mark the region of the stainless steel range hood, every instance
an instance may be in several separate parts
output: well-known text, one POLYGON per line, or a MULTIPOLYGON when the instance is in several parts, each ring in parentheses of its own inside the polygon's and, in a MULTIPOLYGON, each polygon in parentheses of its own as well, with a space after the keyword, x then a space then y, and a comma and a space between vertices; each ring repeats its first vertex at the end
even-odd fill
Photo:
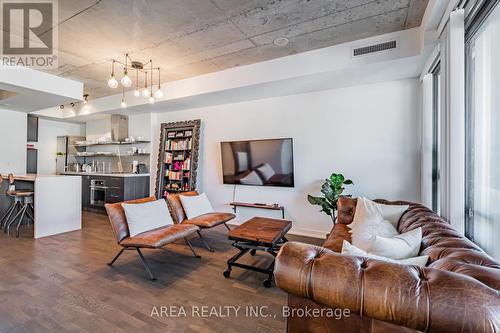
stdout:
POLYGON ((115 115, 111 115, 111 140, 113 141, 120 142, 125 141, 126 138, 128 138, 128 126, 129 120, 127 115, 121 115, 117 114, 115 115))

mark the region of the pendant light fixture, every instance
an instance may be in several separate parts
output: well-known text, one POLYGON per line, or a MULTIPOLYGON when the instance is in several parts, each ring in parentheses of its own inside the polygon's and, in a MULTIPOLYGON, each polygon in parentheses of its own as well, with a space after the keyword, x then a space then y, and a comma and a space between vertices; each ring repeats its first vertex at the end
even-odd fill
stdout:
POLYGON ((149 90, 147 86, 147 82, 148 78, 147 76, 147 72, 145 72, 145 82, 144 80, 145 84, 144 87, 141 92, 141 94, 144 98, 148 98, 149 96, 149 90))
POLYGON ((160 79, 161 81, 160 69, 158 69, 158 87, 155 93, 155 98, 160 99, 164 96, 162 89, 161 91, 161 86, 160 79))
POLYGON ((120 103, 121 108, 127 108, 127 104, 125 100, 125 87, 122 87, 122 94, 121 105, 120 103))
POLYGON ((125 100, 125 89, 133 86, 134 84, 129 75, 129 70, 136 70, 136 77, 135 88, 133 93, 136 98, 141 96, 147 99, 151 104, 155 102, 155 97, 159 99, 163 97, 163 92, 161 91, 160 74, 160 67, 153 67, 153 61, 151 60, 145 63, 137 61, 133 61, 127 52, 125 55, 125 62, 123 63, 114 59, 112 61, 112 68, 111 75, 107 83, 109 87, 114 89, 118 87, 121 82, 122 89, 122 97, 121 106, 124 108, 128 106, 125 100), (123 77, 118 81, 115 76, 115 62, 123 66, 123 77), (153 93, 155 83, 153 79, 155 70, 158 70, 158 89, 153 93), (141 73, 144 73, 144 88, 141 89, 139 79, 141 73), (150 78, 150 86, 148 86, 148 73, 150 78))
POLYGON ((139 79, 138 74, 139 72, 136 68, 136 87, 134 91, 134 96, 136 97, 140 97, 141 93, 139 87, 139 79))
POLYGON ((121 80, 121 83, 123 87, 129 87, 132 85, 132 81, 128 75, 128 55, 127 53, 125 60, 124 75, 121 80))
POLYGON ((113 89, 117 88, 118 86, 118 81, 116 79, 114 74, 114 70, 115 60, 113 60, 112 65, 112 71, 110 79, 108 81, 108 86, 113 89))
POLYGON ((153 64, 152 60, 150 60, 150 64, 151 70, 150 74, 151 78, 151 82, 150 95, 148 100, 150 104, 154 104, 155 100, 153 94, 153 72, 152 67, 153 69, 153 64))

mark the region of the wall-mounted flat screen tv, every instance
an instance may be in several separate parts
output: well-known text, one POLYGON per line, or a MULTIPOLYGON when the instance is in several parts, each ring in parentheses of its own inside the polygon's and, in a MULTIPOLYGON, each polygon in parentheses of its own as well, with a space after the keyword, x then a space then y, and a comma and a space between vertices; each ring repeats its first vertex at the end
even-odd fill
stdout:
POLYGON ((221 148, 223 179, 223 184, 233 184, 263 186, 270 186, 293 187, 294 183, 293 142, 292 138, 287 138, 283 139, 272 139, 243 141, 221 142, 221 148))

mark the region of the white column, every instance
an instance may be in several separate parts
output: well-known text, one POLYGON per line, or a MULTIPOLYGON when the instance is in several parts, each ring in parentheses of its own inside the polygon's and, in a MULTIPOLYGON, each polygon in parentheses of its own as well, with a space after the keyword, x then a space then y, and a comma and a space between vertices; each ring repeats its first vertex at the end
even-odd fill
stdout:
POLYGON ((448 24, 441 37, 442 62, 444 71, 442 107, 444 114, 442 133, 442 140, 445 152, 441 159, 443 188, 442 207, 442 215, 447 219, 463 234, 465 229, 465 102, 465 58, 464 35, 464 9, 452 11, 448 24))

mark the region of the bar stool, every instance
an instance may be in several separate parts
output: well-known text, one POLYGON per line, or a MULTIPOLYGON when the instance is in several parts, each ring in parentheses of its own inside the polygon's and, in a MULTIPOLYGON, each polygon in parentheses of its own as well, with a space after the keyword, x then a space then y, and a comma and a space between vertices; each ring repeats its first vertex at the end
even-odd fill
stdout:
MULTIPOLYGON (((18 191, 7 191, 6 194, 14 199, 14 202, 3 217, 0 220, 0 226, 4 229, 2 230, 10 235, 10 229, 11 225, 15 225, 17 222, 16 233, 16 237, 19 237, 19 231, 23 221, 26 216, 28 224, 29 225, 32 220, 34 224, 34 208, 33 204, 34 200, 34 192, 27 190, 20 190, 18 191), (12 214, 17 211, 17 212, 13 218, 11 219, 12 214)), ((14 181, 14 177, 11 173, 9 176, 9 183, 12 185, 14 181)))
POLYGON ((5 223, 4 230, 10 236, 10 229, 11 225, 16 225, 17 221, 16 232, 16 237, 18 238, 20 234, 20 227, 22 224, 25 217, 27 217, 28 227, 30 224, 30 220, 34 222, 34 218, 33 216, 34 212, 34 208, 33 204, 34 200, 34 191, 16 191, 7 193, 9 196, 13 197, 15 202, 13 206, 18 206, 19 208, 18 212, 13 218, 10 222, 5 223), (31 211, 30 213, 29 208, 31 211))

